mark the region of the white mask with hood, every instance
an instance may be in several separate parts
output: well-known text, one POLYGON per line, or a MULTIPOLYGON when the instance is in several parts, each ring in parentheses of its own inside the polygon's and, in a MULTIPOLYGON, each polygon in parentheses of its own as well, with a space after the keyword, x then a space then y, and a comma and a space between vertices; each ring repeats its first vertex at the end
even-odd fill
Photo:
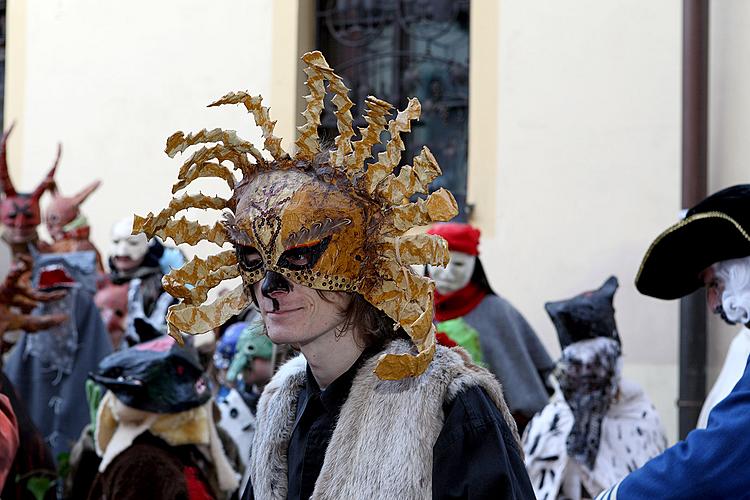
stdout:
POLYGON ((459 291, 468 285, 474 272, 477 257, 460 251, 450 251, 450 261, 445 267, 429 265, 427 266, 429 275, 435 282, 438 293, 445 295, 459 291))

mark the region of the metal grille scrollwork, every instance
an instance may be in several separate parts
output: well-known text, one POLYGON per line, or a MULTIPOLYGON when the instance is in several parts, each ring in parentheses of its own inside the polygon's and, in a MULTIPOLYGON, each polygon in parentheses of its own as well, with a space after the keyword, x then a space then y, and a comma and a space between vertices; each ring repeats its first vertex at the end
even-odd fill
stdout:
MULTIPOLYGON (((351 98, 360 111, 367 95, 374 95, 403 108, 409 97, 418 97, 422 105, 422 118, 413 127, 413 132, 406 137, 404 158, 409 160, 427 143, 441 165, 444 174, 434 182, 430 189, 445 187, 451 190, 458 201, 461 212, 457 220, 466 220, 468 213, 466 202, 466 187, 468 140, 469 18, 470 0, 317 0, 317 48, 323 52, 331 65, 352 90, 351 98)), ((328 137, 336 137, 335 116, 326 110, 322 118, 323 134, 328 137)), ((365 126, 360 113, 355 113, 357 126, 365 126)))

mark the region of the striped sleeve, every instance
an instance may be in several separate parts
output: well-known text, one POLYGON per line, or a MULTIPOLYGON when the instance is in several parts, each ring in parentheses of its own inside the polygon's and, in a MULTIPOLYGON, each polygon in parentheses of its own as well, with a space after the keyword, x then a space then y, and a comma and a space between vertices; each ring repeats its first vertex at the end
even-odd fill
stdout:
POLYGON ((605 490, 599 494, 596 498, 596 500, 617 500, 617 492, 621 483, 620 481, 613 486, 605 490))

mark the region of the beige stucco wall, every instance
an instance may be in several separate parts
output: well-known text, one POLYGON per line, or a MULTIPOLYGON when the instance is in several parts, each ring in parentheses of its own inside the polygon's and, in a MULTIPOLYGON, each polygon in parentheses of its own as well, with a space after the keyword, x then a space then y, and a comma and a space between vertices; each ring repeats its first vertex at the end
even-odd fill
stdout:
MULTIPOLYGON (((93 229, 93 240, 106 254, 110 224, 128 214, 154 212, 166 206, 181 159, 170 159, 163 153, 166 138, 176 130, 194 131, 218 127, 233 129, 255 141, 260 135, 248 114, 240 107, 206 108, 207 104, 233 90, 248 90, 265 95, 265 102, 273 107, 272 72, 273 1, 269 0, 223 0, 215 2, 188 0, 101 2, 94 0, 10 0, 8 10, 9 33, 5 123, 18 122, 10 142, 9 158, 17 185, 24 189, 34 186, 50 166, 58 140, 63 143, 63 158, 56 178, 62 192, 69 195, 97 177, 104 182, 83 206, 93 229)), ((208 193, 223 184, 204 179, 195 185, 208 193)))
MULTIPOLYGON (((472 200, 476 205, 476 221, 486 233, 482 246, 483 259, 495 288, 523 312, 555 357, 559 352, 555 331, 544 310, 544 301, 559 299, 599 286, 611 273, 618 277, 621 285, 616 298, 617 318, 625 350, 625 375, 643 384, 662 416, 671 438, 676 437, 677 341, 677 304, 642 297, 632 285, 643 253, 657 233, 675 221, 679 210, 681 1, 654 2, 649 0, 580 0, 565 3, 552 0, 503 0, 496 11, 498 44, 497 59, 486 63, 497 72, 497 99, 492 103, 497 125, 487 139, 497 161, 484 162, 480 154, 471 157, 472 200), (476 185, 483 182, 494 184, 494 194, 485 188, 478 197, 476 185)), ((472 66, 484 63, 476 60, 472 46, 472 66)))

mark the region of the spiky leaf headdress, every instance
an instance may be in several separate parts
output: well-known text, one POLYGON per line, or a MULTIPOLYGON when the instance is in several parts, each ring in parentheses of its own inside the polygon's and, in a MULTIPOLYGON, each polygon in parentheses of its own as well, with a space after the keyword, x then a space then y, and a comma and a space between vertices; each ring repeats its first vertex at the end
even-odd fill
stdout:
POLYGON ((442 173, 427 146, 395 176, 404 146, 400 134, 410 131, 411 121, 419 118, 421 109, 418 99, 410 99, 406 108, 388 121, 394 106, 371 96, 366 99, 365 127, 359 129, 359 141, 354 139, 349 91, 318 51, 303 55, 308 90, 305 124, 300 127, 294 156, 281 149, 281 140, 273 134, 274 124, 260 98, 241 92, 228 94, 210 105, 243 104, 263 132, 264 146, 272 161, 233 131, 217 129, 188 134, 177 132, 168 139, 166 151, 170 157, 200 144, 183 165, 172 191, 174 195, 200 177, 221 177, 234 191, 230 200, 199 194, 178 196, 160 213, 135 218, 134 231, 193 245, 205 239, 220 245, 231 241, 235 248, 204 259, 196 258, 163 278, 165 289, 183 302, 172 307, 168 315, 171 332, 205 333, 249 305, 246 287, 262 279, 267 271, 279 272, 293 282, 323 290, 356 292, 389 316, 408 333, 415 345, 415 353, 384 355, 375 372, 385 380, 420 375, 432 360, 435 348, 433 317, 433 282, 411 271, 410 264, 445 265, 450 256, 444 239, 428 234, 406 234, 408 229, 450 219, 458 212, 453 195, 442 188, 413 203, 408 199, 416 193, 428 194, 427 185, 442 173), (338 132, 332 151, 322 151, 318 131, 327 85, 336 109, 338 132), (178 212, 191 208, 226 210, 226 219, 210 227, 177 216, 178 212), (211 304, 205 304, 209 290, 224 280, 242 276, 244 284, 211 304), (372 163, 372 149, 386 129, 389 135, 385 148, 372 163), (249 263, 241 259, 248 248, 262 257, 249 263), (227 163, 243 175, 238 183, 227 163))

